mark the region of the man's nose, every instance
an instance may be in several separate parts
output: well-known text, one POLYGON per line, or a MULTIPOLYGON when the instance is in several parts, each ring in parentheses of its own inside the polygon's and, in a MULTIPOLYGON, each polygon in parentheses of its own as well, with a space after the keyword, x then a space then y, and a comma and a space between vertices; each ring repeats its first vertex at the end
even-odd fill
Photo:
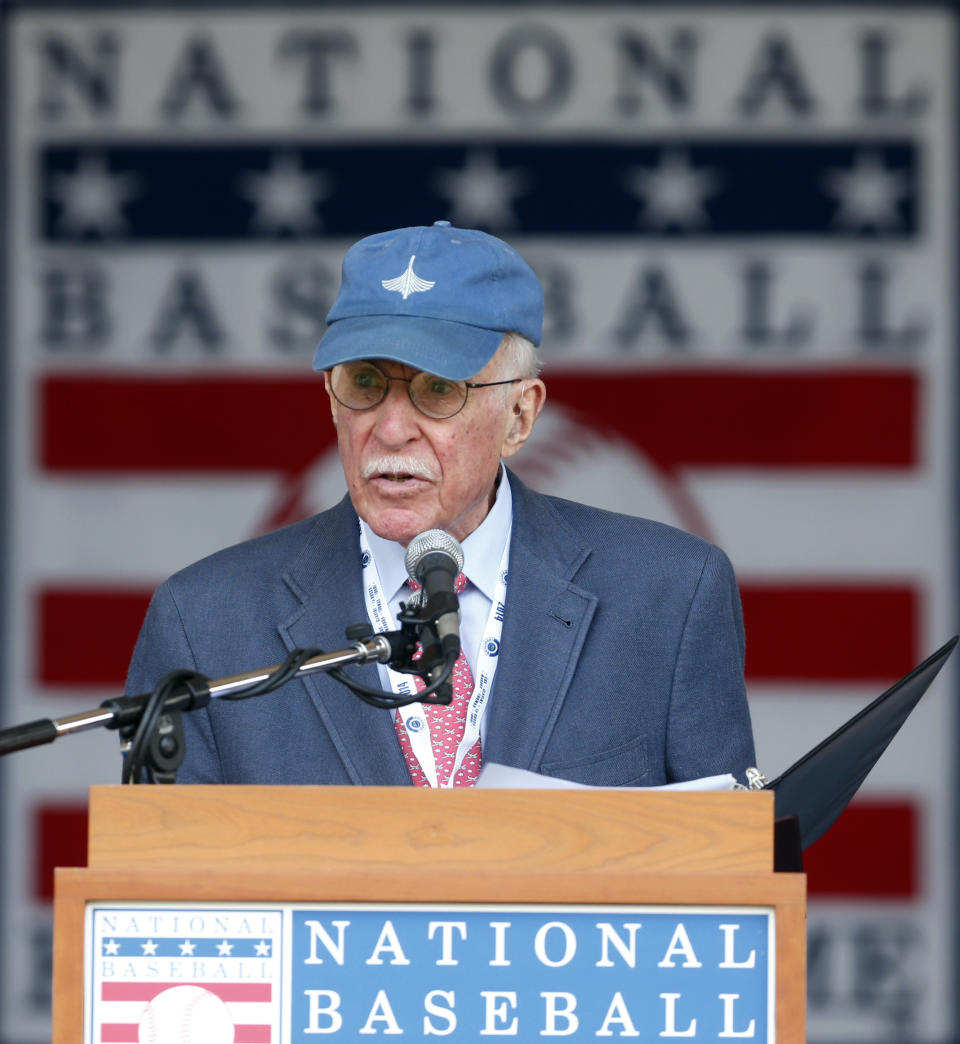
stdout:
POLYGON ((389 383, 386 396, 375 409, 376 423, 375 428, 378 439, 386 445, 402 445, 419 436, 422 416, 413 404, 409 395, 409 385, 405 381, 393 379, 389 383))

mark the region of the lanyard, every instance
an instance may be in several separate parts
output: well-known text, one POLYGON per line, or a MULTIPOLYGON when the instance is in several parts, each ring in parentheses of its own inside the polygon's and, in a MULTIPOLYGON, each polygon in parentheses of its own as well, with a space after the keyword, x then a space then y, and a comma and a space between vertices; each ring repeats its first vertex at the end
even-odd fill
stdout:
MULTIPOLYGON (((499 654, 505 603, 510 542, 508 538, 505 544, 498 571, 494 597, 482 637, 473 691, 468 704, 463 738, 459 745, 447 787, 451 787, 464 758, 479 737, 481 725, 492 687, 499 654)), ((364 597, 368 616, 376 631, 394 630, 396 625, 387 600, 384 596, 375 560, 361 526, 360 541, 364 597)), ((414 703, 398 709, 409 735, 411 747, 431 787, 438 788, 437 772, 429 728, 422 704, 414 703)), ((397 695, 413 695, 416 691, 415 677, 387 668, 391 688, 397 695)))

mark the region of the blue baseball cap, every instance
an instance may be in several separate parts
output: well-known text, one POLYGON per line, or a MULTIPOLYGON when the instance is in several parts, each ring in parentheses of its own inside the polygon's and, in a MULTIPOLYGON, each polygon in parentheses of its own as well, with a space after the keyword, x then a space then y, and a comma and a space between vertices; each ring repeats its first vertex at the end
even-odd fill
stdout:
POLYGON ((506 243, 482 231, 455 228, 446 220, 431 225, 384 232, 358 241, 344 256, 340 292, 327 317, 327 329, 317 349, 312 367, 321 372, 343 362, 365 359, 389 359, 448 379, 465 380, 477 374, 494 356, 506 332, 515 331, 539 346, 542 333, 543 291, 530 266, 506 243))

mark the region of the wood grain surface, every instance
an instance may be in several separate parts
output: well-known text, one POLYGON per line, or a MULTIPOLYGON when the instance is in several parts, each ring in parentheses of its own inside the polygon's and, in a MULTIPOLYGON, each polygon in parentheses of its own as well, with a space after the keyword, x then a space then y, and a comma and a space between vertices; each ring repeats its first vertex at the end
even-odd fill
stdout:
POLYGON ((430 790, 383 787, 255 787, 221 786, 134 787, 108 786, 91 790, 90 867, 175 868, 188 864, 226 869, 352 867, 368 871, 396 866, 397 860, 436 871, 492 863, 501 868, 667 872, 770 872, 773 866, 772 793, 739 791, 694 793, 593 790, 430 790))

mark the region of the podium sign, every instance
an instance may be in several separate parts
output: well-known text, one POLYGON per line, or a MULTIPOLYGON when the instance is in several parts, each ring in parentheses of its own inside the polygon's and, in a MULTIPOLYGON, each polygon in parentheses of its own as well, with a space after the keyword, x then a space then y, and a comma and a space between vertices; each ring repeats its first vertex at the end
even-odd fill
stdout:
POLYGON ((556 1037, 577 1041, 609 1036, 774 1041, 775 996, 775 911, 747 907, 484 904, 90 904, 86 916, 85 1044, 134 1044, 146 1040, 307 1044, 318 1037, 355 1040, 358 1035, 452 1036, 461 1041, 507 1036, 529 1039, 556 1037))

